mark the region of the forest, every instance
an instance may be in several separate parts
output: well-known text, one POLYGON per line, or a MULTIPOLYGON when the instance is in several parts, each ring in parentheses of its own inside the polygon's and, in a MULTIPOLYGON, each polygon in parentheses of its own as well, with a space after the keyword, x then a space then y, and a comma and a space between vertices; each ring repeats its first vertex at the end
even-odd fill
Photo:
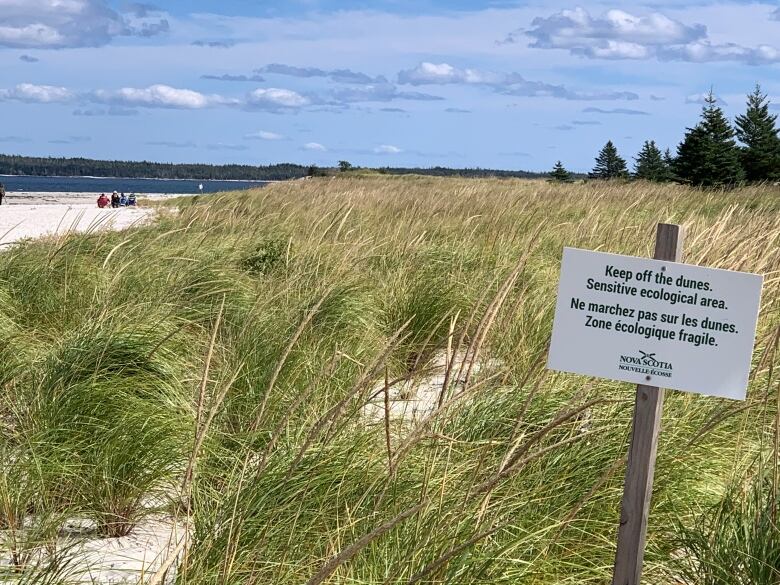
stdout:
POLYGON ((0 154, 0 175, 61 176, 84 176, 130 178, 227 180, 283 180, 299 178, 308 175, 309 167, 286 163, 263 166, 241 165, 178 164, 149 162, 105 161, 82 158, 56 158, 30 157, 0 154))

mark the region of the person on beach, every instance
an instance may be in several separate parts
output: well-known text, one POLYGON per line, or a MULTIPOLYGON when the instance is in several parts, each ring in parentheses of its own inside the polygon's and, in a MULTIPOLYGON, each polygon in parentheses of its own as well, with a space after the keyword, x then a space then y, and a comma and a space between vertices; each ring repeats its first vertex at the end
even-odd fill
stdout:
POLYGON ((3 183, 0 183, 0 205, 2 205, 6 194, 5 187, 3 183))
POLYGON ((106 208, 110 204, 110 200, 109 199, 105 194, 101 194, 97 200, 97 204, 100 209, 102 209, 106 208))
POLYGON ((121 193, 120 200, 120 206, 127 206, 128 204, 128 200, 126 195, 124 194, 126 193, 121 193))
POLYGON ((111 198, 111 207, 114 208, 118 208, 120 203, 120 199, 119 195, 117 191, 114 191, 111 198))
POLYGON ((127 205, 130 206, 134 207, 137 205, 137 201, 135 193, 131 193, 128 198, 127 205))

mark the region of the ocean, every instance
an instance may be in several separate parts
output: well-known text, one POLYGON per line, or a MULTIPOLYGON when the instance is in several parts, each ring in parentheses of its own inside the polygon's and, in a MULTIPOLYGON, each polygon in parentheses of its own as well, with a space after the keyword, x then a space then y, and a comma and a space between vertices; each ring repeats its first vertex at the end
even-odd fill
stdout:
POLYGON ((262 187, 268 183, 263 181, 237 181, 189 180, 133 179, 82 177, 48 177, 26 176, 0 176, 0 183, 4 183, 7 193, 105 193, 117 192, 144 194, 197 194, 201 192, 199 185, 203 185, 203 193, 238 190, 262 187))

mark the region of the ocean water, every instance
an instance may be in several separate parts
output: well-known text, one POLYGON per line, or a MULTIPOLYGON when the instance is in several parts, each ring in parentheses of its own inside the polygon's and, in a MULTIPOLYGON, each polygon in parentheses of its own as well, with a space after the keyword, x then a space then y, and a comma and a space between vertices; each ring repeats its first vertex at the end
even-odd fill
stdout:
POLYGON ((227 181, 136 179, 97 178, 87 177, 46 177, 24 176, 0 176, 0 183, 4 184, 7 192, 12 193, 34 192, 57 193, 110 193, 114 191, 141 194, 149 193, 162 194, 200 194, 199 185, 203 185, 202 193, 211 193, 223 191, 239 190, 262 187, 268 183, 261 181, 227 181))

